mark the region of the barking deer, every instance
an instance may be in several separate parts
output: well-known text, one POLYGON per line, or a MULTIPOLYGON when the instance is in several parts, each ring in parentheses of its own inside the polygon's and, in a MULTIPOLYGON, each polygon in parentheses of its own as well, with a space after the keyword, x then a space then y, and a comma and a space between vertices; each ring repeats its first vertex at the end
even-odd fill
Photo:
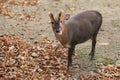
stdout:
POLYGON ((58 16, 54 17, 52 13, 49 13, 49 16, 51 20, 52 28, 53 31, 57 40, 60 41, 60 42, 63 46, 68 48, 68 64, 67 66, 69 70, 69 66, 73 65, 72 64, 72 56, 75 49, 75 47, 78 43, 82 43, 90 39, 92 40, 92 47, 91 51, 89 55, 90 55, 90 59, 92 60, 94 56, 96 43, 96 39, 97 35, 102 23, 102 15, 97 11, 90 10, 92 11, 87 11, 77 14, 74 16, 69 18, 68 20, 64 20, 65 18, 64 12, 62 11, 60 12, 58 16))

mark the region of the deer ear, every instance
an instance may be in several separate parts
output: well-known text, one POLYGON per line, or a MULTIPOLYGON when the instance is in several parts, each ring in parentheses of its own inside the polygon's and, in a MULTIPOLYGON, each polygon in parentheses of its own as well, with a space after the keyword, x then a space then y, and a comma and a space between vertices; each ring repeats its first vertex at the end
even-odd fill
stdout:
POLYGON ((65 14, 64 20, 68 20, 70 18, 70 14, 65 14))
POLYGON ((54 20, 53 14, 50 12, 48 14, 51 20, 52 23, 54 20))
POLYGON ((64 21, 64 12, 62 11, 60 11, 59 16, 60 21, 64 21))

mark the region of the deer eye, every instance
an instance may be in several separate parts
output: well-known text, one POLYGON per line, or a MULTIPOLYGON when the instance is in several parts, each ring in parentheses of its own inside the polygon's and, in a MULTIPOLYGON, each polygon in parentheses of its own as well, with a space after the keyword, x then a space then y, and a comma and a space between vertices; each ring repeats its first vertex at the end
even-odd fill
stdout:
POLYGON ((54 22, 51 22, 51 24, 54 24, 54 22))

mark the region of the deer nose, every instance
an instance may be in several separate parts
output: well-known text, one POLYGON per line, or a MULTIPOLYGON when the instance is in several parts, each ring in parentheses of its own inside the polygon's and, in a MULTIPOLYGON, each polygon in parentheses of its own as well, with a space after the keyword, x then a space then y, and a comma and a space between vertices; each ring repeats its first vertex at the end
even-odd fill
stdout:
POLYGON ((57 28, 56 33, 59 33, 61 31, 58 29, 57 28))

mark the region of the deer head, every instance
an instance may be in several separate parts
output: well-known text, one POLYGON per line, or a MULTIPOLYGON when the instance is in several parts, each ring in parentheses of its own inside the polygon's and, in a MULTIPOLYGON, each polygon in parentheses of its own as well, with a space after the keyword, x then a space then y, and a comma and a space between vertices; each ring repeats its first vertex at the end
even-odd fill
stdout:
POLYGON ((53 30, 56 34, 61 35, 62 35, 64 28, 63 24, 64 26, 64 12, 62 11, 59 12, 61 13, 57 14, 59 15, 54 17, 52 13, 49 13, 49 15, 51 22, 53 30))

